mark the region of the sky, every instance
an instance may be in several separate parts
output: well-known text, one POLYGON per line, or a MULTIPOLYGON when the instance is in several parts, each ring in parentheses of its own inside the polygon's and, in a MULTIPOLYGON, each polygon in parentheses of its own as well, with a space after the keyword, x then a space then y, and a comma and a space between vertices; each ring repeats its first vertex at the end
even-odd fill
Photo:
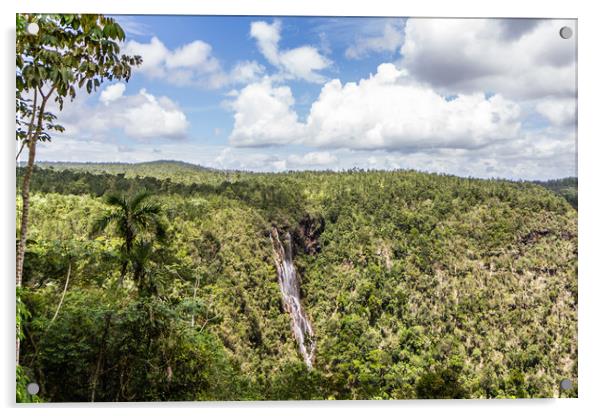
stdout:
POLYGON ((39 143, 38 161, 139 162, 157 160, 178 160, 214 168, 260 171, 368 169, 410 169, 484 178, 543 179, 576 176, 576 21, 570 20, 512 19, 440 19, 223 16, 114 16, 126 31, 126 41, 121 45, 123 53, 142 56, 143 64, 134 70, 129 82, 105 82, 98 91, 88 95, 83 91, 60 112, 54 109, 66 132, 54 135, 51 143, 39 143), (560 38, 559 29, 569 25, 575 34, 569 39, 560 38))

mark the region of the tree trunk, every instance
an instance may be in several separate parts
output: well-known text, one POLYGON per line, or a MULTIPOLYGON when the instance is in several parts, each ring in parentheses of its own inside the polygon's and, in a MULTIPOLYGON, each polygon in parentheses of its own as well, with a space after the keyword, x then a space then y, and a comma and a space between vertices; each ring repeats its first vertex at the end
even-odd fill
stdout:
POLYGON ((131 254, 133 243, 133 237, 129 231, 127 231, 125 236, 124 253, 125 259, 122 264, 119 281, 118 282, 118 287, 122 286, 125 276, 127 272, 127 268, 131 254))
POLYGON ((36 140, 32 138, 32 139, 28 145, 29 150, 27 168, 23 177, 22 190, 22 209, 21 222, 20 237, 16 262, 16 286, 20 287, 22 283, 22 276, 24 259, 26 243, 29 214, 29 189, 35 161, 36 145, 36 140))
MULTIPOLYGON (((23 178, 22 189, 22 210, 20 236, 16 259, 16 287, 19 288, 22 284, 22 278, 24 259, 26 247, 27 231, 29 216, 29 189, 35 161, 36 146, 37 140, 43 128, 43 120, 46 104, 48 99, 54 91, 54 86, 45 97, 40 91, 43 99, 37 114, 37 124, 35 133, 30 129, 28 136, 28 148, 29 150, 27 167, 23 178)), ((16 365, 19 365, 20 340, 17 336, 16 343, 16 365)), ((34 106, 32 118, 32 122, 37 112, 34 106)), ((34 126, 31 123, 30 127, 34 126)))
POLYGON ((27 143, 24 139, 19 150, 16 156, 16 160, 18 161, 21 154, 24 148, 27 143))
MULTIPOLYGON (((29 210, 29 188, 35 157, 35 140, 32 140, 29 145, 28 166, 23 179, 22 201, 23 205, 22 211, 20 237, 16 262, 16 288, 20 288, 22 284, 22 275, 25 251, 29 210)), ((18 336, 16 338, 16 365, 19 366, 20 346, 20 340, 18 336)), ((19 329, 17 328, 17 334, 19 329)))
POLYGON ((26 138, 24 139, 20 149, 16 156, 16 160, 18 161, 20 155, 25 146, 32 137, 35 121, 37 106, 37 102, 38 92, 36 88, 34 91, 34 95, 32 107, 32 111, 30 123, 29 122, 26 138))

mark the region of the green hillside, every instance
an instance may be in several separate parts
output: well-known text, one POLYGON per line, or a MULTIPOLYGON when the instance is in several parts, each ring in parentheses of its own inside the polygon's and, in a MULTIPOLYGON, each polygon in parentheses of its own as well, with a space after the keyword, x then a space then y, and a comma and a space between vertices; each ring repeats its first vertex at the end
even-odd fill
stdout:
MULTIPOLYGON (((558 397, 560 380, 570 378, 577 387, 577 212, 569 202, 551 190, 535 183, 471 179, 409 171, 296 172, 269 174, 212 170, 177 162, 156 162, 139 164, 40 164, 33 176, 31 226, 25 263, 23 298, 26 306, 21 362, 29 376, 41 385, 40 397, 48 401, 363 399, 518 397, 558 397), (290 232, 303 305, 315 333, 316 350, 312 370, 308 369, 299 353, 281 297, 270 232, 275 227, 281 236, 290 232), (162 207, 161 221, 166 227, 165 239, 153 237, 148 229, 140 230, 140 245, 124 261, 123 242, 114 225, 92 234, 94 224, 105 214, 117 212, 107 204, 107 195, 117 194, 130 199, 144 188, 153 196, 148 200, 162 207), (127 264, 123 284, 119 284, 123 264, 127 264)), ((577 396, 576 387, 561 395, 577 396)))
POLYGON ((578 181, 576 177, 570 177, 561 179, 545 181, 539 181, 533 182, 549 189, 565 198, 573 207, 578 208, 578 181))

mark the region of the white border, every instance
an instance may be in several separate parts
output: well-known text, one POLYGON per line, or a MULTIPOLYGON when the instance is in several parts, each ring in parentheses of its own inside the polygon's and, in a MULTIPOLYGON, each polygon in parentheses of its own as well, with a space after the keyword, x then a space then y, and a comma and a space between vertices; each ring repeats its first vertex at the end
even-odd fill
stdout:
POLYGON ((9 409, 6 414, 29 414, 37 410, 53 415, 88 414, 126 413, 141 407, 147 415, 164 414, 175 406, 179 414, 217 413, 259 415, 296 415, 341 413, 364 416, 369 412, 392 414, 424 414, 501 415, 530 413, 550 415, 589 414, 599 412, 602 383, 601 361, 599 352, 602 348, 600 330, 602 278, 599 268, 601 224, 600 217, 602 178, 600 158, 602 110, 599 103, 602 92, 600 87, 602 24, 601 15, 595 9, 596 2, 575 0, 530 2, 523 0, 472 1, 468 0, 418 0, 411 2, 399 2, 380 0, 195 0, 169 0, 164 2, 133 0, 74 1, 70 0, 20 0, 0 3, 2 24, 2 90, 1 101, 3 118, 2 163, 0 170, 3 195, 0 218, 2 234, 0 251, 3 265, 2 284, 2 375, 0 379, 1 404, 9 409), (15 217, 14 198, 15 192, 13 122, 13 63, 15 12, 100 12, 108 14, 181 14, 382 16, 485 17, 558 17, 579 19, 579 54, 578 63, 579 87, 579 253, 579 399, 551 400, 360 402, 265 402, 243 403, 167 403, 112 405, 47 405, 42 408, 14 407, 14 285, 15 242, 14 237, 15 217))

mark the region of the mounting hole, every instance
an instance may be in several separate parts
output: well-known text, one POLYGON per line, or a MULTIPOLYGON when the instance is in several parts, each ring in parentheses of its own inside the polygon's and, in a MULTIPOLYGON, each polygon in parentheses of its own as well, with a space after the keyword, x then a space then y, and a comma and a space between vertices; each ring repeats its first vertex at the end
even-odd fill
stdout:
POLYGON ((565 26, 561 28, 559 32, 561 38, 566 39, 567 39, 571 38, 573 34, 573 30, 569 27, 567 26, 565 26))
POLYGON ((39 26, 37 23, 33 22, 31 23, 29 23, 26 28, 27 32, 32 35, 37 35, 39 31, 39 26))
POLYGON ((573 386, 573 384, 571 380, 567 379, 563 379, 560 383, 560 386, 562 390, 570 390, 573 386))
POLYGON ((29 383, 26 388, 27 388, 27 392, 31 395, 35 395, 39 392, 40 388, 38 384, 34 382, 35 383, 29 383))

